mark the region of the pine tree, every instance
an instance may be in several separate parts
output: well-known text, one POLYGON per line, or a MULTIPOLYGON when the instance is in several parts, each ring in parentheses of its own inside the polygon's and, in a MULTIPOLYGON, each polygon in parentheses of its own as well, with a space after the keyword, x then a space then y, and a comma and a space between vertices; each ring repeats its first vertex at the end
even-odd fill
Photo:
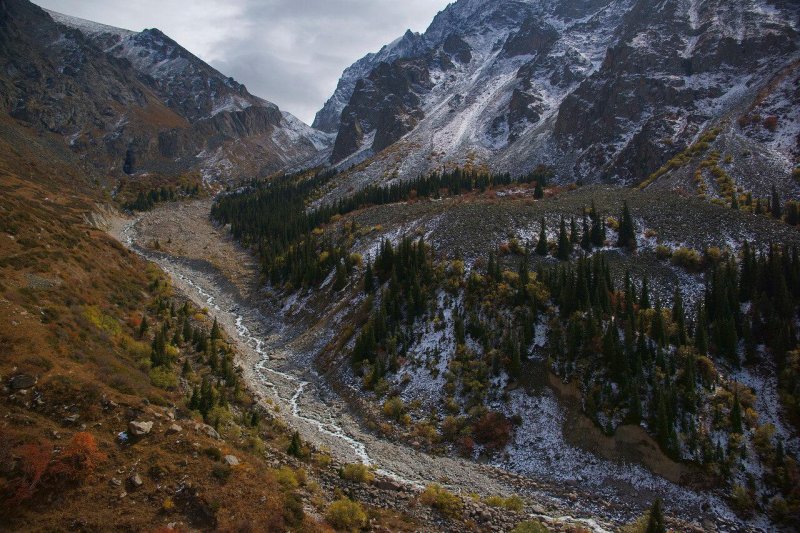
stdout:
POLYGON ((556 252, 557 258, 563 261, 568 261, 571 254, 572 248, 570 243, 568 235, 566 229, 564 218, 562 216, 560 223, 559 237, 557 250, 556 252))
POLYGON ((302 448, 302 442, 300 437, 299 432, 295 431, 292 435, 290 444, 287 450, 287 454, 297 458, 302 458, 303 453, 302 448))
POLYGON ((220 329, 216 318, 215 317, 212 327, 210 335, 210 337, 212 341, 216 340, 220 338, 220 329))
POLYGON ((694 336, 694 344, 697 351, 700 355, 707 355, 708 351, 707 322, 705 308, 700 304, 697 314, 697 317, 694 336))
POLYGON ((191 327, 189 323, 188 317, 185 317, 183 322, 182 329, 182 336, 183 340, 187 342, 191 340, 192 336, 192 331, 191 327))
POLYGON ((367 295, 372 294, 375 290, 375 285, 374 276, 372 268, 371 261, 368 259, 364 274, 364 291, 367 295))
POLYGON ((144 335, 147 331, 149 326, 148 324, 146 315, 143 315, 140 325, 138 334, 140 339, 143 338, 144 335))
POLYGON ((666 533, 666 528, 665 526, 661 499, 657 498, 653 503, 650 509, 646 533, 666 533))
POLYGON ((592 221, 591 230, 591 244, 595 247, 603 247, 605 244, 605 230, 600 216, 597 212, 593 201, 590 213, 591 223, 592 221))
POLYGON ((635 225, 629 210, 627 202, 624 201, 622 215, 620 221, 617 246, 621 248, 627 248, 630 250, 636 249, 636 230, 635 225))
POLYGON ((780 220, 782 217, 781 199, 776 187, 773 184, 772 189, 771 199, 770 206, 772 217, 780 220))
POLYGON ((569 240, 572 245, 577 245, 579 242, 578 228, 574 215, 570 220, 570 235, 569 240))
POLYGON ((584 208, 582 230, 582 234, 580 244, 583 249, 588 252, 591 251, 592 247, 591 237, 589 225, 586 213, 584 208))
POLYGON ((538 180, 537 182, 534 191, 534 198, 538 200, 538 199, 542 199, 544 196, 544 191, 542 185, 538 180))
POLYGON ((543 217, 541 220, 541 228, 539 238, 535 250, 536 254, 542 256, 547 256, 549 247, 547 239, 545 219, 543 217))

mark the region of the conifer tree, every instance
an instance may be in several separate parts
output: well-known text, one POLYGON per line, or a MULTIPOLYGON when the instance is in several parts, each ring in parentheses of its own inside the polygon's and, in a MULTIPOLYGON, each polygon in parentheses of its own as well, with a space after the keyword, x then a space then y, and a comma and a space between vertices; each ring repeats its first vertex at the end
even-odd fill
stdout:
POLYGON ((556 253, 557 258, 563 261, 568 261, 571 254, 571 246, 565 225, 564 219, 562 216, 560 223, 559 237, 557 250, 556 253))
POLYGON ((364 292, 368 295, 374 293, 375 289, 375 285, 374 276, 371 263, 371 260, 368 259, 364 274, 364 292))
POLYGON ((543 217, 541 220, 541 228, 538 241, 535 250, 536 254, 542 256, 547 256, 549 247, 547 239, 545 219, 543 217))
POLYGON ((143 315, 142 318, 140 325, 138 334, 140 339, 143 338, 144 335, 147 331, 149 326, 148 324, 146 315, 143 315))
POLYGON ((212 341, 216 340, 220 338, 220 329, 216 318, 215 316, 210 335, 210 337, 212 341))
POLYGON ((635 225, 629 210, 627 202, 623 202, 623 209, 620 221, 617 246, 621 248, 627 248, 630 250, 636 249, 636 230, 635 225))
POLYGON ((534 191, 534 198, 538 200, 538 199, 542 199, 544 196, 544 191, 542 185, 539 180, 537 182, 534 191))
POLYGON ((666 528, 665 526, 661 499, 657 498, 652 505, 649 514, 646 533, 666 533, 666 528))
POLYGON ((581 247, 587 252, 591 251, 592 247, 591 236, 589 225, 586 213, 584 208, 582 230, 582 234, 580 242, 581 247))
POLYGON ((575 245, 579 244, 579 240, 578 229, 576 221, 574 215, 570 220, 570 237, 569 235, 570 244, 575 245))
POLYGON ((290 444, 287 450, 287 454, 297 458, 301 458, 303 454, 302 449, 302 442, 298 431, 295 431, 292 435, 290 444))
POLYGON ((781 199, 779 194, 775 185, 773 183, 771 198, 770 207, 773 218, 780 219, 782 218, 782 214, 781 199))

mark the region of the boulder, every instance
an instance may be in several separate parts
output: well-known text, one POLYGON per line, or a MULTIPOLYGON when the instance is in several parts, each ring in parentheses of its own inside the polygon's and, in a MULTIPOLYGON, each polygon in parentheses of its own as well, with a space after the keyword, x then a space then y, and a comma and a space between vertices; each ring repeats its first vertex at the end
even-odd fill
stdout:
POLYGON ((128 426, 130 434, 136 437, 140 437, 149 434, 152 429, 153 425, 153 421, 130 421, 128 426))
POLYGON ((237 457, 233 455, 228 455, 224 456, 223 461, 226 465, 231 466, 236 466, 240 463, 237 457))
POLYGON ((206 424, 196 424, 195 427, 195 431, 202 433, 211 438, 218 440, 222 440, 222 438, 219 434, 213 427, 206 424))
POLYGON ((143 485, 143 481, 139 474, 138 473, 133 475, 128 479, 128 480, 131 486, 137 488, 142 486, 143 485))
POLYGON ((9 385, 12 390, 20 390, 27 389, 32 387, 36 384, 36 380, 33 376, 26 374, 18 374, 10 379, 9 385))
POLYGON ((182 431, 182 427, 177 424, 173 424, 169 426, 169 427, 166 431, 167 434, 172 434, 179 433, 182 431))

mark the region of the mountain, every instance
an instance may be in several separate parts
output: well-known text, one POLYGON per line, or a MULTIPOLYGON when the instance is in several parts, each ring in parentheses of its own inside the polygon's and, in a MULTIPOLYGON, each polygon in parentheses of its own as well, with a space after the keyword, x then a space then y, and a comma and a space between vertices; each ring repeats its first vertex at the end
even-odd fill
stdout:
POLYGON ((630 184, 642 182, 712 128, 720 128, 719 137, 750 155, 733 162, 730 174, 741 177, 744 188, 759 191, 757 177, 774 176, 785 197, 799 192, 788 178, 800 159, 797 82, 800 77, 796 2, 760 0, 668 0, 656 3, 644 0, 502 0, 494 2, 459 0, 440 13, 422 36, 409 33, 374 55, 368 55, 346 70, 333 97, 318 114, 315 125, 327 131, 338 113, 337 137, 330 161, 343 169, 359 164, 350 173, 357 182, 396 175, 409 176, 454 164, 472 164, 517 174, 543 163, 555 168, 560 181, 606 181, 630 184))
POLYGON ((3 1, 0 37, 4 67, 0 76, 3 105, 13 117, 36 128, 61 134, 71 149, 100 173, 116 175, 150 173, 176 175, 199 172, 205 181, 223 180, 244 175, 266 174, 285 168, 313 163, 331 144, 329 137, 313 129, 271 103, 249 93, 243 85, 211 68, 156 28, 137 33, 47 11, 22 0, 3 1))

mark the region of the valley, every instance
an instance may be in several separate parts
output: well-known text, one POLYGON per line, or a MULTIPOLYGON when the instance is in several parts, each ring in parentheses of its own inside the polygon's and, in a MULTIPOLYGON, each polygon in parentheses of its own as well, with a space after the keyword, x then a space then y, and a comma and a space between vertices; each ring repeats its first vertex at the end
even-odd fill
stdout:
POLYGON ((795 531, 800 519, 800 10, 792 0, 456 0, 425 17, 426 30, 385 35, 381 0, 307 5, 232 1, 226 8, 166 3, 125 29, 58 12, 51 0, 0 0, 0 529, 12 531, 167 531, 625 533, 795 531), (326 9, 377 25, 369 31, 352 30, 328 51, 326 9), (303 114, 311 125, 274 103, 307 99, 303 114), (241 42, 257 28, 284 45, 241 42), (385 45, 365 54, 359 44, 379 33, 385 45), (241 83, 255 81, 277 93, 263 98, 241 83))
POLYGON ((136 220, 116 224, 115 236, 138 253, 160 265, 171 277, 174 283, 199 306, 207 307, 237 343, 243 374, 256 396, 318 448, 327 449, 342 462, 361 462, 373 466, 377 474, 416 488, 436 481, 461 493, 525 495, 527 506, 536 516, 558 516, 563 522, 584 523, 594 531, 612 530, 642 513, 643 490, 666 498, 671 514, 694 517, 695 523, 735 528, 739 521, 722 501, 679 486, 676 482, 689 480, 678 465, 662 456, 654 442, 641 448, 652 457, 647 467, 635 458, 641 454, 630 449, 648 437, 620 430, 615 441, 599 434, 582 441, 577 435, 597 430, 572 406, 570 416, 563 413, 565 401, 572 394, 555 381, 549 387, 546 367, 529 365, 532 392, 517 397, 533 418, 518 429, 517 445, 522 453, 492 466, 428 453, 381 437, 366 429, 355 404, 350 405, 335 392, 317 370, 314 356, 331 334, 322 320, 308 328, 308 318, 298 317, 298 324, 280 318, 286 311, 274 297, 255 288, 259 274, 250 256, 231 241, 222 228, 214 227, 208 220, 209 200, 167 206, 143 214, 136 220), (182 241, 180 227, 192 227, 191 247, 182 241), (554 444, 562 450, 553 456, 554 444), (662 475, 648 474, 649 467, 662 475))

